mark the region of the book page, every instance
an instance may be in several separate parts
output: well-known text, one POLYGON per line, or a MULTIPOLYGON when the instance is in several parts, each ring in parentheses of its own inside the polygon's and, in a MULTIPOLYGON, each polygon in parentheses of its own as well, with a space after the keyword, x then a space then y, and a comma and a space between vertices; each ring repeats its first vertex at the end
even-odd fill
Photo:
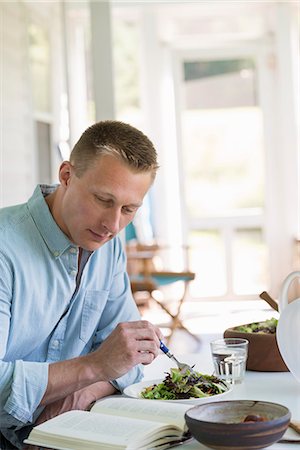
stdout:
POLYGON ((127 446, 139 448, 144 445, 147 445, 154 441, 156 437, 160 437, 169 435, 173 437, 181 435, 181 431, 175 427, 168 427, 155 422, 108 415, 99 413, 95 414, 83 411, 69 411, 46 422, 34 428, 25 442, 40 445, 64 447, 68 447, 68 444, 72 443, 71 448, 82 450, 82 448, 113 448, 126 448, 127 446), (89 444, 93 442, 97 444, 94 447, 89 444))
POLYGON ((176 425, 183 430, 185 429, 185 422, 184 415, 186 411, 192 407, 192 405, 186 404, 174 403, 155 400, 137 399, 133 399, 119 396, 111 397, 110 398, 102 399, 95 403, 91 410, 93 412, 108 414, 147 420, 163 423, 176 425))

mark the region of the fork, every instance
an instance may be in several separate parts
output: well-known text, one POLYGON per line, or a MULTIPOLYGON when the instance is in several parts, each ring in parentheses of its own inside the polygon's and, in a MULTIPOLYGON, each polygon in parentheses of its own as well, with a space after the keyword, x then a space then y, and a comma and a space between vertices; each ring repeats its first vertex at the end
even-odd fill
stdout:
POLYGON ((167 356, 174 361, 180 370, 180 371, 183 375, 186 371, 190 371, 191 374, 195 373, 195 372, 191 366, 185 363, 182 363, 178 361, 176 357, 172 354, 165 344, 161 341, 160 342, 160 348, 166 355, 167 356))

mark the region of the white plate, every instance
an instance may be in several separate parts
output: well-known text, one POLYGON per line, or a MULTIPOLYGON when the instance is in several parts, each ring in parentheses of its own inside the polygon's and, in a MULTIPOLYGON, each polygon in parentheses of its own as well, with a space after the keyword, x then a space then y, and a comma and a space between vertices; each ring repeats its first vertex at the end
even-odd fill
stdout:
MULTIPOLYGON (((144 380, 138 383, 133 384, 125 388, 123 392, 129 397, 138 398, 142 398, 140 394, 142 390, 146 387, 152 386, 152 385, 161 383, 164 379, 158 379, 154 380, 144 380)), ((161 400, 161 401, 185 403, 193 404, 206 403, 212 401, 216 401, 223 398, 223 397, 233 390, 233 386, 227 383, 226 384, 229 389, 225 392, 220 394, 214 395, 208 397, 196 398, 185 399, 179 400, 161 400)))

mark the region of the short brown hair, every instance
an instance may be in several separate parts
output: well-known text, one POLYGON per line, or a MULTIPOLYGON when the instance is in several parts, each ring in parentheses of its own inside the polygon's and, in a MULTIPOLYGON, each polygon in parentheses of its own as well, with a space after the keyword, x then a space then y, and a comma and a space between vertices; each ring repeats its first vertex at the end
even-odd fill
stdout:
POLYGON ((154 179, 158 166, 157 153, 152 143, 147 136, 137 129, 130 125, 119 121, 101 121, 91 126, 85 130, 71 152, 70 159, 71 164, 74 165, 76 175, 79 177, 91 166, 94 160, 102 155, 112 155, 122 160, 134 170, 142 172, 152 171, 154 179))

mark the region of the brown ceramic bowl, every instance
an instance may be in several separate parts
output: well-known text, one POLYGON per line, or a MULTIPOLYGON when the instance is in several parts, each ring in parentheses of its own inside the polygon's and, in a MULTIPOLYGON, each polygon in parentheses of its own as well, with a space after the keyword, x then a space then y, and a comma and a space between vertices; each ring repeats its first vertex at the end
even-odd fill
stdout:
POLYGON ((235 400, 200 404, 190 409, 186 412, 185 417, 186 423, 193 437, 199 442, 210 448, 220 450, 249 450, 260 449, 271 445, 276 442, 282 437, 288 426, 290 421, 291 415, 290 411, 285 406, 274 403, 261 401, 241 400, 235 400), (252 422, 244 422, 245 418, 251 415, 265 420, 252 422))
POLYGON ((289 371, 281 356, 278 347, 275 334, 243 332, 239 331, 234 328, 230 328, 224 331, 224 338, 241 338, 249 340, 248 351, 248 357, 246 367, 247 370, 271 372, 282 372, 289 371))

